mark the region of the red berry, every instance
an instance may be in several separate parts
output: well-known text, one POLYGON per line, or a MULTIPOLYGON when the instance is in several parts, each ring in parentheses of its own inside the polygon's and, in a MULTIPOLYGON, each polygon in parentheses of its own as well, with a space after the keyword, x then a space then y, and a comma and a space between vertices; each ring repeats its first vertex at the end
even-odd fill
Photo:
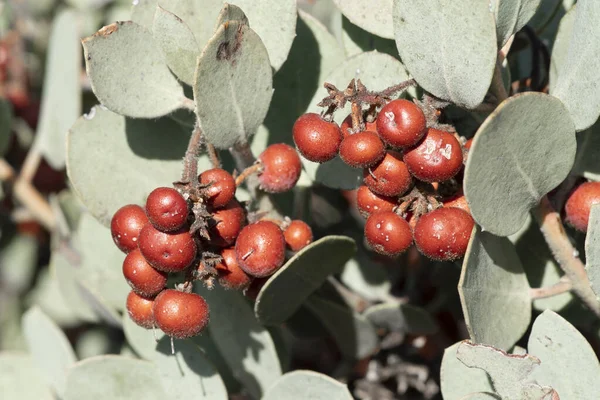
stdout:
POLYGON ((412 233, 407 221, 393 212, 389 211, 384 211, 371 214, 365 223, 364 234, 368 245, 376 252, 387 256, 394 257, 399 255, 408 249, 412 243, 412 233))
POLYGON ((241 269, 235 254, 235 249, 232 247, 221 250, 220 254, 223 259, 220 263, 216 264, 215 267, 219 275, 218 281, 220 285, 227 289, 238 290, 242 290, 246 288, 250 285, 252 278, 241 269))
POLYGON ((285 241, 284 236, 279 226, 272 222, 268 221, 259 221, 243 228, 238 237, 235 246, 236 254, 240 267, 248 274, 255 277, 265 277, 274 273, 278 268, 282 266, 285 259, 285 241))
POLYGON ((473 138, 471 138, 467 140, 464 146, 466 149, 470 150, 471 146, 472 146, 473 138))
POLYGON ((306 113, 299 117, 296 121, 293 127, 293 138, 296 145, 301 154, 308 160, 321 163, 331 160, 337 155, 342 139, 342 133, 337 123, 324 121, 318 114, 312 113, 306 113))
POLYGON ((474 224, 473 219, 470 214, 459 208, 451 207, 449 208, 443 207, 430 212, 420 217, 416 223, 414 230, 414 236, 417 247, 421 253, 432 259, 442 261, 452 261, 465 255, 474 224))
POLYGON ((246 223, 246 214, 244 209, 237 200, 233 200, 223 208, 216 211, 213 215, 214 223, 209 230, 211 241, 214 245, 225 247, 233 244, 246 223))
POLYGON ((342 142, 339 151, 340 156, 343 161, 350 166, 356 168, 364 168, 369 167, 375 164, 383 158, 385 153, 383 144, 376 132, 364 131, 347 136, 342 142))
POLYGON ((466 198, 461 189, 461 191, 448 199, 444 200, 443 203, 444 207, 453 207, 462 209, 468 213, 470 214, 470 209, 467 202, 466 198))
POLYGON ((587 232, 591 209, 593 205, 600 203, 600 182, 585 182, 577 187, 569 196, 565 204, 565 210, 566 222, 578 230, 583 232, 587 232))
POLYGON ((428 182, 439 182, 447 180, 453 177, 461 170, 463 163, 463 159, 462 150, 459 142, 452 134, 442 131, 436 129, 430 128, 425 137, 417 146, 405 152, 404 157, 404 161, 408 167, 413 176, 420 180, 428 182))
POLYGON ((197 294, 193 293, 186 293, 172 289, 168 289, 163 291, 155 298, 153 310, 157 326, 167 335, 179 339, 184 339, 198 335, 207 325, 209 321, 209 307, 205 300, 197 294))
POLYGON ((382 160, 374 166, 364 171, 364 183, 371 191, 384 196, 399 196, 408 190, 412 182, 412 178, 406 165, 401 159, 401 154, 393 151, 388 151, 382 160))
POLYGON ((163 187, 159 187, 152 191, 149 195, 146 202, 146 212, 149 220, 156 228, 164 232, 169 232, 181 229, 186 223, 188 215, 188 206, 187 202, 179 192, 173 188, 163 187))
POLYGON ((397 198, 382 196, 373 192, 366 186, 360 186, 356 193, 356 202, 358 210, 363 217, 366 218, 371 214, 382 211, 392 211, 397 204, 397 198))
MULTIPOLYGON (((353 133, 354 133, 352 127, 352 116, 350 113, 344 120, 340 126, 341 131, 343 136, 343 138, 345 138, 353 133)), ((365 126, 365 131, 369 131, 376 132, 377 130, 376 123, 375 121, 371 122, 365 121, 364 120, 365 126)))
POLYGON ((141 229, 148 223, 148 219, 142 207, 136 205, 130 204, 119 209, 114 215, 111 221, 111 231, 112 237, 117 247, 123 252, 127 253, 138 247, 138 239, 141 229))
POLYGON ((301 161, 299 156, 295 149, 287 144, 280 143, 271 145, 265 149, 259 157, 262 167, 262 171, 258 178, 262 189, 268 192, 275 193, 285 192, 291 189, 296 185, 301 173, 301 161))
POLYGON ((167 274, 153 268, 146 260, 139 249, 135 249, 127 255, 123 263, 123 274, 127 282, 137 294, 147 297, 154 296, 164 289, 167 282, 167 274))
POLYGON ((139 241, 139 248, 142 254, 151 266, 160 271, 169 272, 178 272, 183 270, 189 266, 195 259, 197 250, 195 242, 189 231, 185 230, 170 233, 159 231, 152 224, 148 224, 141 230, 139 241))
POLYGON ((236 190, 236 185, 233 176, 228 172, 219 168, 215 168, 204 171, 198 177, 199 182, 203 185, 209 185, 203 190, 206 197, 207 204, 215 208, 220 208, 226 206, 234 198, 236 190))
POLYGON ((147 329, 154 327, 155 321, 153 310, 154 300, 151 298, 146 298, 139 295, 133 291, 131 291, 128 296, 126 302, 126 307, 129 317, 138 325, 147 329))
POLYGON ((415 145, 426 134, 426 119, 424 114, 418 106, 407 100, 399 99, 390 102, 382 108, 376 120, 377 130, 382 140, 388 144, 395 147, 410 147, 415 145))
POLYGON ((289 249, 290 249, 294 252, 297 252, 311 243, 313 239, 313 235, 312 230, 308 224, 303 221, 299 220, 293 220, 284 231, 284 235, 285 241, 289 249))

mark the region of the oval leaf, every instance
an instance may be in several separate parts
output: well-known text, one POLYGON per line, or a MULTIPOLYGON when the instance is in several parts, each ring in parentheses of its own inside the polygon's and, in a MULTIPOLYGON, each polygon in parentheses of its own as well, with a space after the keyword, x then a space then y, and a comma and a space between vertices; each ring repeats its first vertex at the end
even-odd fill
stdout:
POLYGON ((334 2, 344 15, 347 18, 354 24, 367 31, 375 35, 389 39, 394 39, 394 29, 392 21, 392 16, 393 0, 373 0, 366 2, 362 0, 334 0, 334 2))
POLYGON ((444 350, 441 367, 440 377, 442 398, 446 400, 459 400, 464 398, 474 392, 493 392, 493 387, 486 372, 477 368, 469 368, 457 358, 457 352, 458 346, 463 342, 458 342, 444 350))
POLYGON ((404 0, 394 2, 393 18, 396 44, 401 57, 408 70, 422 87, 436 96, 467 108, 474 108, 482 102, 489 88, 495 66, 497 49, 493 15, 489 11, 489 2, 477 0, 464 0, 459 2, 451 0, 435 0, 424 2, 420 0, 404 0))
POLYGON ((586 265, 586 269, 592 288, 596 294, 596 295, 600 300, 600 206, 595 205, 591 209, 588 231, 586 235, 585 245, 586 265))
POLYGON ((44 400, 52 400, 55 398, 49 386, 47 386, 43 376, 40 373, 38 366, 30 356, 26 354, 2 352, 0 355, 0 392, 4 399, 21 399, 44 400))
POLYGON ((326 375, 317 372, 305 370, 297 370, 284 375, 273 384, 262 398, 262 400, 279 400, 283 399, 290 400, 320 399, 335 400, 352 400, 353 398, 348 389, 347 386, 326 375))
POLYGON ((215 31, 223 24, 229 21, 238 21, 242 24, 249 25, 249 21, 248 18, 242 9, 235 5, 227 3, 224 3, 223 7, 217 17, 217 21, 215 25, 215 31))
POLYGON ((490 5, 493 9, 495 13, 496 23, 496 31, 498 43, 498 47, 500 48, 507 42, 511 35, 519 31, 530 20, 537 10, 542 0, 491 0, 490 5))
MULTIPOLYGON (((342 40, 347 56, 352 56, 364 52, 376 50, 380 52, 388 54, 396 58, 398 54, 394 40, 389 39, 385 39, 371 34, 365 30, 354 24, 350 20, 344 16, 342 19, 342 40)), ((390 12, 391 10, 391 1, 390 3, 390 12)), ((390 18, 391 23, 391 14, 389 14, 390 18)))
POLYGON ((530 287, 513 244, 506 238, 495 236, 476 227, 473 232, 462 268, 458 289, 467 327, 472 340, 477 343, 487 344, 503 349, 509 349, 518 341, 528 328, 531 317, 531 304, 529 292, 530 287))
POLYGON ((117 113, 136 118, 155 118, 168 114, 181 107, 188 101, 183 94, 183 89, 169 70, 163 53, 149 31, 145 28, 131 21, 119 22, 106 26, 93 35, 83 40, 84 54, 88 75, 95 94, 104 106, 117 113))
POLYGON ((564 72, 565 64, 567 60, 570 42, 574 27, 576 12, 575 13, 576 6, 573 6, 562 18, 560 22, 554 43, 552 47, 552 52, 549 76, 549 82, 550 90, 553 92, 557 82, 558 77, 564 72))
POLYGON ((195 74, 194 93, 197 115, 207 140, 218 148, 226 149, 239 142, 246 141, 248 136, 253 135, 266 116, 272 94, 272 74, 266 49, 260 38, 253 30, 237 21, 233 21, 220 27, 199 56, 195 74))
POLYGON ((484 229, 497 235, 506 236, 517 232, 523 225, 531 208, 538 204, 540 199, 564 180, 573 165, 576 148, 575 130, 568 112, 559 100, 551 96, 539 93, 526 93, 514 96, 505 101, 489 116, 476 133, 465 168, 464 189, 473 217, 484 229))
POLYGON ((254 310, 257 317, 263 324, 277 324, 283 322, 295 312, 311 293, 321 286, 331 274, 338 273, 345 263, 356 252, 356 244, 351 238, 340 236, 327 236, 312 243, 297 253, 267 281, 261 290, 256 300, 254 310))
POLYGON ((147 360, 151 360, 155 354, 157 343, 160 340, 166 335, 159 329, 150 330, 141 327, 131 320, 127 312, 123 314, 122 324, 125 337, 128 343, 138 356, 147 360))
POLYGON ((382 303, 368 308, 363 314, 372 324, 378 328, 383 328, 389 331, 400 332, 407 334, 418 335, 430 335, 436 333, 439 329, 436 323, 426 310, 421 308, 407 304, 382 303))
POLYGON ((556 84, 549 93, 559 98, 570 112, 575 123, 576 129, 580 131, 589 127, 597 120, 600 114, 600 92, 596 89, 600 82, 597 72, 600 68, 600 59, 596 56, 600 51, 600 24, 597 23, 600 18, 600 2, 593 0, 579 0, 577 4, 573 31, 570 39, 568 52, 565 61, 565 68, 561 70, 556 80, 556 84))
POLYGON ((472 393, 460 398, 460 400, 500 400, 500 397, 492 393, 486 392, 480 392, 476 393, 472 393))
POLYGON ((349 288, 361 296, 371 301, 384 301, 389 298, 392 285, 386 269, 382 264, 368 258, 363 251, 359 250, 358 256, 348 261, 345 266, 340 276, 340 280, 349 288))

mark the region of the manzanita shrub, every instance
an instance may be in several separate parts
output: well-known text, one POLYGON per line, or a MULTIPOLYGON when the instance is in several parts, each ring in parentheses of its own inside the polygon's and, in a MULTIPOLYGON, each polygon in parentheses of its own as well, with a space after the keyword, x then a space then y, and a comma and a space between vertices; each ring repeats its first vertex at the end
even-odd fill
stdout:
POLYGON ((48 46, 39 122, 24 163, 7 154, 14 131, 22 144, 27 98, 15 83, 14 52, 0 58, 2 81, 0 167, 8 209, 16 208, 2 225, 14 228, 19 204, 51 234, 49 262, 36 258, 41 239, 2 228, 0 290, 6 311, 0 331, 0 391, 2 399, 328 399, 477 399, 584 400, 600 398, 600 183, 598 156, 600 149, 600 2, 593 0, 252 0, 139 0, 120 2, 87 0, 56 6, 6 7, 3 23, 8 28, 19 18, 41 23, 42 16, 54 15, 48 46), (69 186, 58 194, 44 195, 30 181, 42 157, 56 170, 66 167, 69 186), (96 101, 80 118, 82 102, 96 101), (88 29, 113 16, 101 29, 88 29))

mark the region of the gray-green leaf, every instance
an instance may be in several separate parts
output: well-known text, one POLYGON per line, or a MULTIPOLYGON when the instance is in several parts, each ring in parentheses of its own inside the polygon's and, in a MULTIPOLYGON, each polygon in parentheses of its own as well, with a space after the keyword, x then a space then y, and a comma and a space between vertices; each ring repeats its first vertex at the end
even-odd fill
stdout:
POLYGON ((591 283, 592 288, 596 294, 596 296, 600 299, 600 205, 594 205, 591 209, 589 224, 588 223, 589 228, 586 237, 585 245, 586 265, 586 270, 591 283))
POLYGON ((5 352, 0 353, 0 392, 4 399, 41 400, 54 400, 54 395, 41 374, 37 364, 28 354, 5 352))
POLYGON ((564 73, 565 64, 567 60, 570 42, 572 35, 575 21, 576 11, 575 13, 576 6, 573 6, 561 19, 552 50, 551 61, 549 75, 549 85, 551 90, 554 90, 559 76, 564 73))
POLYGON ((401 332, 406 334, 421 335, 431 335, 437 332, 438 328, 437 324, 429 314, 422 308, 408 304, 383 303, 369 307, 363 314, 372 324, 378 328, 383 328, 389 331, 401 332))
POLYGON ((347 386, 326 375, 317 372, 305 370, 297 370, 284 375, 274 383, 263 397, 262 400, 279 400, 283 399, 290 400, 304 400, 308 399, 321 400, 352 400, 353 398, 348 390, 347 386))
POLYGON ((457 349, 462 342, 458 342, 444 350, 440 372, 441 392, 444 400, 458 400, 463 398, 473 392, 493 392, 493 387, 486 372, 477 368, 469 368, 457 358, 457 349))
POLYGON ((531 18, 537 10, 542 0, 491 0, 490 5, 493 8, 496 20, 496 31, 498 43, 499 49, 508 41, 509 37, 520 30, 531 18))
POLYGON ((362 0, 334 0, 334 2, 344 15, 347 18, 354 24, 371 33, 378 36, 389 39, 394 39, 394 28, 392 22, 392 14, 393 0, 373 0, 366 2, 362 0))

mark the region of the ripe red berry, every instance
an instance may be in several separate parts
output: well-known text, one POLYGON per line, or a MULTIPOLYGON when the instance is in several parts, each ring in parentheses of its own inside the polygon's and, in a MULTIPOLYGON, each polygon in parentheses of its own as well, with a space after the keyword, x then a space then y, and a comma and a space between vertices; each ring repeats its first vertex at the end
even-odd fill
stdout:
POLYGON ((285 241, 289 249, 290 249, 294 252, 297 252, 311 243, 313 239, 313 235, 312 230, 308 224, 303 221, 299 220, 293 220, 284 231, 284 235, 285 241))
POLYGON ((471 146, 472 146, 473 138, 471 138, 467 140, 464 146, 466 149, 470 150, 471 146))
POLYGON ((219 168, 215 168, 204 171, 200 174, 198 178, 200 184, 205 185, 209 185, 203 190, 206 197, 207 204, 215 208, 221 208, 227 205, 234 198, 236 190, 236 184, 232 175, 223 169, 219 168))
POLYGON ((111 232, 113 240, 118 248, 125 253, 128 253, 138 247, 138 239, 141 229, 148 223, 148 219, 142 207, 131 204, 122 207, 115 213, 111 221, 111 232))
POLYGON ((583 232, 587 232, 591 209, 593 205, 600 203, 600 182, 585 182, 577 187, 569 196, 565 204, 565 210, 566 222, 578 230, 583 232))
POLYGON ((337 123, 324 121, 318 114, 312 113, 306 113, 299 117, 296 121, 293 127, 293 138, 296 145, 301 154, 308 160, 321 163, 331 160, 337 155, 342 139, 342 133, 337 123))
POLYGON ((470 209, 467 202, 466 198, 461 190, 460 192, 453 196, 443 201, 443 202, 444 207, 453 207, 462 209, 468 213, 470 214, 470 209))
POLYGON ((435 260, 446 261, 452 261, 465 255, 474 224, 473 219, 470 214, 460 208, 450 207, 451 208, 442 207, 430 212, 420 217, 416 223, 414 230, 414 235, 415 243, 420 252, 430 258, 435 260))
POLYGON ((285 259, 285 238, 279 226, 272 222, 268 221, 259 221, 243 228, 238 237, 235 246, 236 255, 240 266, 247 274, 256 277, 265 277, 274 273, 278 268, 282 266, 285 259))
POLYGON ((368 245, 376 252, 387 256, 394 257, 399 255, 408 249, 412 243, 412 233, 407 221, 393 212, 389 211, 384 211, 371 214, 365 223, 364 234, 368 245))
POLYGON ((430 128, 425 137, 417 146, 405 152, 404 157, 404 161, 408 167, 413 176, 420 180, 428 182, 439 182, 447 180, 453 177, 461 170, 463 163, 463 159, 462 150, 459 142, 452 134, 442 131, 436 129, 430 128))
POLYGON ((214 223, 209 230, 211 241, 214 245, 223 247, 232 245, 234 243, 240 232, 246 223, 246 214, 244 209, 237 200, 234 199, 223 208, 216 211, 213 215, 214 223))
POLYGON ((149 297, 154 296, 164 289, 167 282, 167 274, 153 268, 146 260, 139 249, 135 249, 127 255, 123 263, 122 271, 127 282, 135 292, 142 296, 149 297))
POLYGON ((287 191, 291 189, 296 185, 301 173, 301 161, 299 156, 295 149, 287 144, 280 143, 271 145, 265 149, 259 157, 262 167, 262 171, 259 177, 261 189, 273 193, 279 193, 287 191))
POLYGON ((382 140, 393 147, 410 147, 415 145, 426 134, 426 119, 424 114, 418 106, 407 100, 399 99, 390 102, 382 108, 376 120, 377 130, 382 140))
POLYGON ((218 280, 220 285, 227 289, 238 290, 242 290, 248 287, 252 281, 252 278, 241 269, 235 254, 235 249, 232 247, 221 250, 220 254, 223 259, 220 263, 216 264, 215 267, 219 275, 218 280))
POLYGON ((360 186, 356 193, 356 202, 359 213, 366 219, 371 214, 382 211, 392 211, 397 204, 397 198, 382 196, 373 192, 366 186, 360 186))
MULTIPOLYGON (((340 126, 341 131, 343 136, 343 138, 345 138, 353 133, 352 126, 352 116, 350 113, 344 120, 340 126)), ((369 131, 376 132, 377 130, 376 123, 375 121, 371 122, 365 121, 364 120, 365 126, 365 131, 369 131)))
POLYGON ((188 206, 187 202, 179 192, 173 188, 163 187, 159 187, 152 191, 149 195, 146 202, 146 212, 149 220, 156 228, 164 232, 169 232, 181 229, 186 223, 188 215, 188 206))
POLYGON ((382 160, 374 166, 364 171, 364 183, 371 191, 384 196, 399 196, 408 190, 412 182, 412 178, 406 165, 402 160, 401 154, 393 151, 388 151, 382 160))
POLYGON ((356 133, 346 137, 342 142, 339 150, 339 154, 342 160, 351 167, 358 168, 364 168, 369 167, 375 164, 383 158, 385 153, 383 144, 376 132, 366 131, 356 133))
POLYGON ((151 266, 160 271, 167 272, 178 272, 183 270, 191 264, 195 258, 197 249, 195 242, 191 234, 186 230, 168 233, 157 230, 153 225, 147 224, 141 231, 139 239, 139 248, 142 254, 151 266))
POLYGON ((152 328, 155 324, 155 320, 153 312, 154 299, 143 297, 132 291, 128 295, 126 302, 126 307, 129 317, 138 325, 147 329, 152 328))
POLYGON ((193 293, 186 293, 172 289, 168 289, 163 291, 155 298, 153 310, 157 326, 167 335, 178 339, 183 339, 198 335, 207 325, 209 321, 209 307, 205 300, 197 294, 193 293))

